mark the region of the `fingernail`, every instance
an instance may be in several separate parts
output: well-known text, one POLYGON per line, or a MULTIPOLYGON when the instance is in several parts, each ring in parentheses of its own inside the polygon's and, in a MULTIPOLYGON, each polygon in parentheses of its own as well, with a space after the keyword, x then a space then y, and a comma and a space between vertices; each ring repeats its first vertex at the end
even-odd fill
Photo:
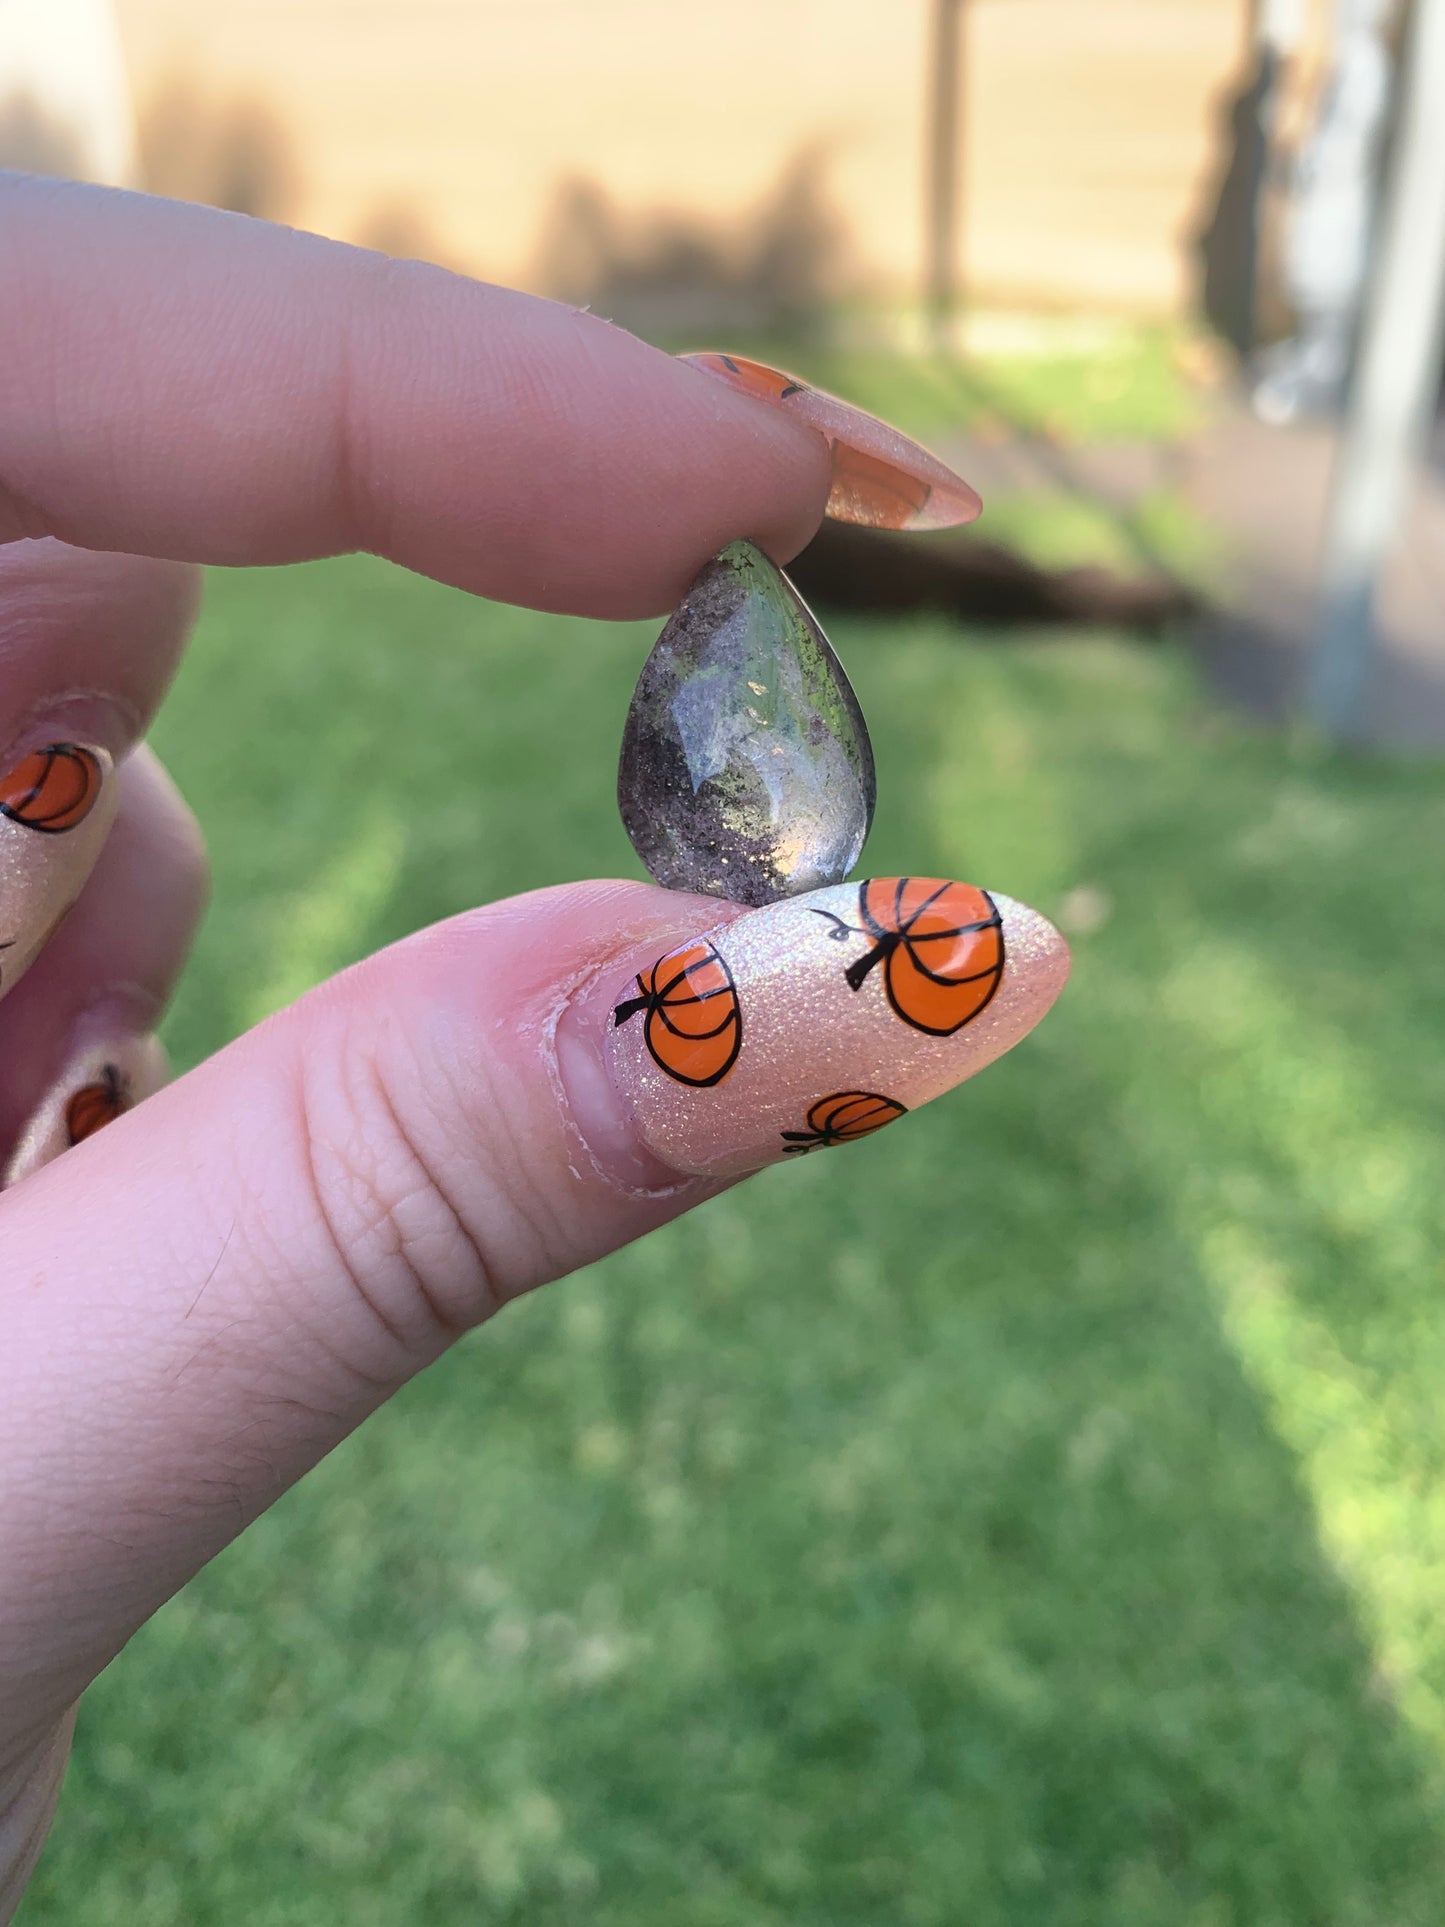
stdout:
POLYGON ((833 457, 833 483, 825 514, 835 521, 891 530, 937 530, 971 522, 984 506, 977 492, 927 450, 886 423, 832 395, 801 382, 785 372, 742 357, 710 352, 681 357, 739 391, 785 408, 825 437, 833 457))
POLYGON ((723 1177, 867 1136, 975 1074, 1021 1039, 1050 1008, 1069 974, 1068 946, 1045 918, 1006 897, 941 879, 891 878, 834 886, 754 910, 671 950, 618 989, 608 1040, 611 1070, 646 1149, 674 1171, 723 1177))
POLYGON ((25 1126, 0 1180, 0 1188, 12 1185, 84 1140, 163 1086, 169 1080, 169 1064, 164 1048, 154 1035, 118 1034, 88 1041, 73 1057, 25 1126))
POLYGON ((0 777, 0 997, 13 988, 79 895, 110 829, 117 801, 112 760, 104 749, 59 741, 31 751, 0 777))

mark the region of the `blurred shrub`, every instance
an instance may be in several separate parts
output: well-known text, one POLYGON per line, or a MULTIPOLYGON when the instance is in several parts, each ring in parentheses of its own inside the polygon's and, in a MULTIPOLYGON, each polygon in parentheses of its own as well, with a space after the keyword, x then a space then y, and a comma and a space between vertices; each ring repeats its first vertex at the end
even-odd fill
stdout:
POLYGON ((263 101, 246 95, 219 102, 190 80, 177 75, 155 96, 141 116, 139 134, 144 185, 152 192, 171 198, 199 202, 267 219, 285 221, 293 217, 301 197, 301 181, 292 138, 276 112, 263 101))
POLYGON ((592 307, 625 326, 663 337, 716 328, 747 332, 776 331, 795 341, 815 340, 825 332, 829 311, 849 282, 843 224, 827 197, 827 152, 809 146, 788 163, 775 186, 752 211, 732 224, 713 223, 701 216, 663 209, 632 214, 618 207, 599 184, 577 177, 561 185, 543 227, 530 284, 560 299, 592 307))

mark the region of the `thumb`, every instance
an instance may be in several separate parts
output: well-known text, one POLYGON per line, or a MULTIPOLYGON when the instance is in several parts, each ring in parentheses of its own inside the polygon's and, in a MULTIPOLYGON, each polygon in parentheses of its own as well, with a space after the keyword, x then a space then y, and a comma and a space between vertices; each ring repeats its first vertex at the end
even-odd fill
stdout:
POLYGON ((864 1135, 983 1066, 1026 1032, 1054 999, 1068 967, 1062 940, 1032 911, 958 884, 892 881, 834 888, 751 912, 629 883, 584 883, 511 900, 429 929, 343 974, 0 1198, 0 1332, 0 1698, 3 1750, 52 1720, 163 1600, 410 1376, 508 1299, 633 1239, 771 1158, 864 1135))

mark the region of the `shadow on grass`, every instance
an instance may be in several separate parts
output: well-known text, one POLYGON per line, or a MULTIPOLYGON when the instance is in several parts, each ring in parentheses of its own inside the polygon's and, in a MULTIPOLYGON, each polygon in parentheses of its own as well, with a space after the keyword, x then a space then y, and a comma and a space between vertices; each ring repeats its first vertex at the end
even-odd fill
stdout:
MULTIPOLYGON (((837 638, 874 727, 882 801, 867 868, 970 875, 1054 910, 1087 884, 1100 905, 1065 1000, 1037 1036, 972 1088, 867 1146, 773 1173, 522 1306, 417 1382, 159 1616, 95 1693, 82 1723, 74 1777, 25 1927, 168 1927, 206 1919, 674 1927, 954 1927, 1422 1927, 1439 1917, 1443 1752, 1430 1717, 1443 1651, 1426 1603, 1445 1545, 1435 1514, 1444 1461, 1429 1268, 1411 1269, 1439 1210, 1411 1176, 1439 1076, 1416 1047, 1444 929, 1403 890, 1405 826, 1440 832, 1445 804, 1417 773, 1304 765, 1209 718, 1176 660, 1098 641, 1071 649, 966 647, 942 625, 841 626, 837 638)), ((277 991, 474 900, 575 875, 633 869, 610 799, 616 733, 652 627, 611 628, 488 608, 360 562, 216 581, 202 636, 159 737, 216 842, 218 901, 172 1025, 183 1058, 211 1047, 277 991)))

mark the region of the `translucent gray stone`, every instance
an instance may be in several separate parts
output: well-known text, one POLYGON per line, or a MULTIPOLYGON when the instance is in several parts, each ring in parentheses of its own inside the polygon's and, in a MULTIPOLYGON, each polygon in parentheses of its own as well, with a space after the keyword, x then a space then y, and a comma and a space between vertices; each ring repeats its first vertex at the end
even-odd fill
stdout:
POLYGON ((641 861, 659 883, 756 905, 844 881, 859 857, 871 822, 877 790, 868 731, 850 684, 826 637, 786 577, 754 545, 739 540, 706 565, 659 637, 641 673, 626 719, 617 793, 623 822, 641 861))

